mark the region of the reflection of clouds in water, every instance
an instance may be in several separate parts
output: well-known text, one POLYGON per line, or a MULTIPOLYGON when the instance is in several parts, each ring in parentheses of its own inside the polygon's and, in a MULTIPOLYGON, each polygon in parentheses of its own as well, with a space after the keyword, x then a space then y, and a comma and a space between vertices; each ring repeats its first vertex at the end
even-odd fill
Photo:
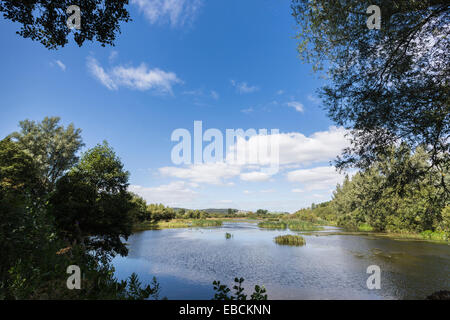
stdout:
MULTIPOLYGON (((176 229, 141 232, 130 237, 130 256, 122 261, 118 267, 131 272, 135 271, 140 275, 160 277, 172 285, 166 284, 172 291, 177 286, 182 286, 183 290, 192 289, 192 296, 181 296, 181 298, 204 297, 208 294, 213 280, 219 280, 230 285, 235 276, 245 278, 245 285, 250 287, 256 284, 263 284, 267 287, 270 298, 279 299, 308 298, 308 292, 311 297, 331 299, 354 297, 364 299, 403 297, 418 298, 443 285, 449 286, 450 258, 448 247, 429 243, 400 241, 351 235, 330 235, 326 236, 304 235, 307 245, 300 248, 274 245, 273 239, 276 235, 291 233, 287 230, 259 230, 255 224, 234 223, 226 223, 222 228, 176 229), (382 290, 368 293, 366 267, 373 264, 380 265, 382 272, 382 290), (392 258, 371 254, 371 250, 377 248, 392 258), (233 239, 225 239, 225 231, 233 234, 233 239)), ((332 233, 335 228, 328 228, 332 233)))

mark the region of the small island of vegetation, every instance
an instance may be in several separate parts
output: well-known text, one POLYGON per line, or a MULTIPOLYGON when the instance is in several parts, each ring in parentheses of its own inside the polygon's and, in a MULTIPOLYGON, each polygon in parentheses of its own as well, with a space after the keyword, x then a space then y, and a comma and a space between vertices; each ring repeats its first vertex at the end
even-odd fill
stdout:
POLYGON ((302 246, 306 244, 306 242, 304 238, 298 235, 284 235, 282 236, 278 236, 274 238, 275 243, 281 245, 298 246, 302 246))

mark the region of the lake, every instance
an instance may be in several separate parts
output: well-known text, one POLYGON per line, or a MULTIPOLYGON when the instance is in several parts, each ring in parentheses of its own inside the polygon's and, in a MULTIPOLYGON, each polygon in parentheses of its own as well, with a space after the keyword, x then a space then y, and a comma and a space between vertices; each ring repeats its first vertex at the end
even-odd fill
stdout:
POLYGON ((244 222, 224 223, 222 227, 151 230, 135 233, 128 239, 129 255, 125 257, 116 257, 113 261, 117 277, 122 280, 135 271, 143 283, 150 283, 152 276, 156 277, 162 288, 161 295, 171 299, 211 299, 214 294, 212 283, 216 279, 231 287, 235 277, 243 277, 245 290, 249 297, 255 284, 265 286, 269 299, 422 299, 436 291, 450 289, 450 246, 446 244, 406 240, 394 240, 368 235, 325 235, 329 232, 336 231, 334 227, 326 227, 324 231, 317 233, 305 233, 286 230, 267 230, 258 228, 256 223, 244 222), (306 245, 301 247, 280 246, 274 243, 273 237, 285 234, 300 234, 306 239, 306 245), (381 289, 368 290, 366 283, 369 276, 366 272, 369 265, 378 265, 381 270, 381 289), (224 238, 227 231, 234 236, 230 239, 224 238))

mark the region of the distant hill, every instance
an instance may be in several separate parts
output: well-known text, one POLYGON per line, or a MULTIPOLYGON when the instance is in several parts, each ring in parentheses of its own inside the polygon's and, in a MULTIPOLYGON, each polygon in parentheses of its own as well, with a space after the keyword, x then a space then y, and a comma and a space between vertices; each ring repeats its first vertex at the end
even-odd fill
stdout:
MULTIPOLYGON (((228 214, 228 212, 229 208, 209 208, 205 209, 199 209, 198 211, 210 213, 221 214, 228 214)), ((189 210, 193 210, 194 209, 182 208, 172 208, 176 211, 180 211, 179 210, 183 209, 187 211, 189 210)), ((240 211, 236 209, 235 209, 231 209, 235 212, 240 211)))

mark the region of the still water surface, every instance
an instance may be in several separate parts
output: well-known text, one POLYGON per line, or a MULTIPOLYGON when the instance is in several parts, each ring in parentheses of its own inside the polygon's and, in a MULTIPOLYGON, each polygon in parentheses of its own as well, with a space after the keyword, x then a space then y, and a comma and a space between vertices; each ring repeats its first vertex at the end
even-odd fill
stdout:
MULTIPOLYGON (((145 231, 133 234, 128 240, 130 254, 126 257, 117 257, 113 261, 118 279, 124 279, 134 272, 138 274, 143 283, 149 283, 155 275, 162 288, 161 295, 171 299, 209 299, 213 298, 212 281, 217 280, 232 286, 234 277, 243 277, 247 294, 257 284, 265 286, 270 299, 421 299, 437 290, 450 290, 450 245, 417 241, 403 241, 359 235, 333 235, 319 236, 312 234, 303 235, 306 240, 306 245, 302 247, 279 246, 272 241, 275 236, 296 233, 283 230, 264 230, 257 227, 255 223, 238 222, 240 223, 224 223, 223 227, 156 230, 145 231), (378 265, 381 269, 381 290, 368 290, 366 282, 369 275, 366 271, 369 265, 378 265), (227 231, 234 236, 230 239, 224 238, 227 231)), ((335 228, 326 227, 325 234, 335 228)))

